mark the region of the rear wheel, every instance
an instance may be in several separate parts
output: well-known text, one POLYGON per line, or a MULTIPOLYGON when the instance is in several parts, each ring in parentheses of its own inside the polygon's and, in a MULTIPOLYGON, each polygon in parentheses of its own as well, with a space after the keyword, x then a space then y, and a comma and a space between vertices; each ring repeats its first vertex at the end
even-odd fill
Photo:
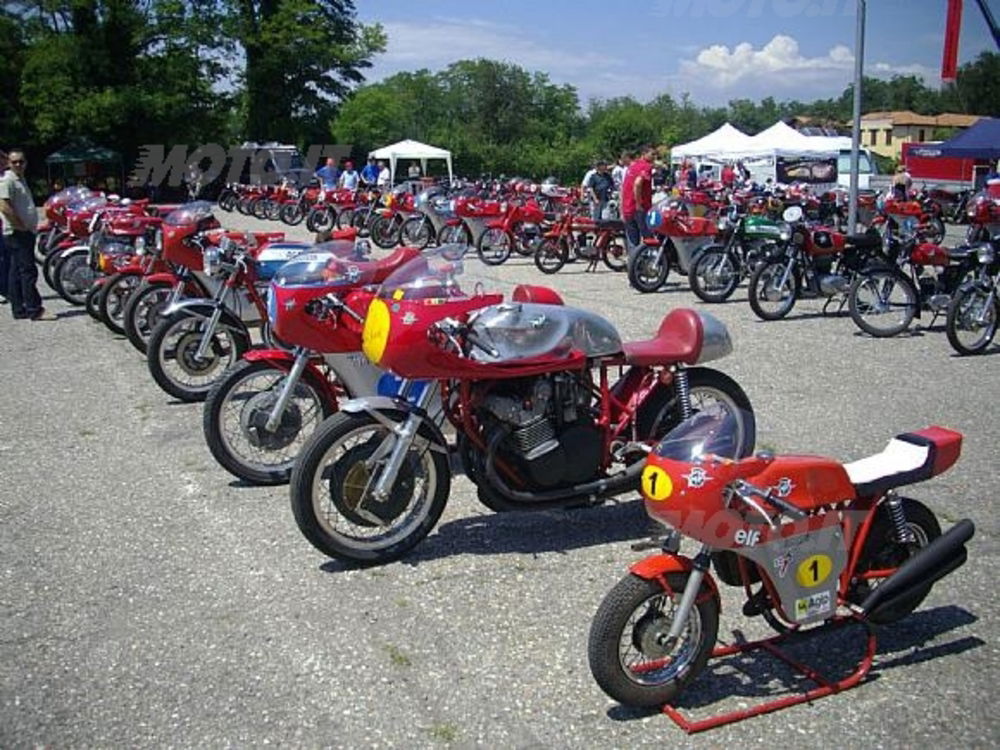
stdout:
POLYGON ((758 266, 751 277, 749 287, 749 303, 751 308, 759 318, 770 321, 782 319, 792 310, 799 295, 800 287, 799 278, 795 268, 786 273, 787 261, 783 260, 766 261, 758 266))
POLYGON ((909 326, 917 312, 918 294, 909 280, 890 269, 880 269, 858 275, 853 281, 849 291, 848 302, 850 315, 855 324, 863 331, 874 337, 889 337, 897 335, 909 326))
POLYGON ((631 286, 641 292, 646 293, 651 293, 656 291, 664 285, 669 273, 669 262, 665 247, 642 245, 628 266, 628 277, 631 286))
POLYGON ((588 659, 592 675, 605 693, 624 705, 638 707, 659 707, 672 701, 704 668, 712 652, 718 634, 719 599, 707 583, 703 583, 697 602, 691 609, 680 635, 675 639, 667 637, 690 573, 672 573, 664 576, 667 586, 656 580, 647 580, 631 574, 622 579, 605 597, 592 621, 588 641, 588 659))
POLYGON ((988 347, 994 338, 1000 317, 1000 303, 992 290, 986 290, 976 287, 965 287, 956 293, 948 306, 946 329, 948 340, 955 351, 963 355, 973 355, 981 353, 988 347))
POLYGON ((705 302, 714 303, 724 302, 734 293, 738 286, 741 278, 739 263, 735 256, 723 247, 705 248, 693 262, 689 271, 689 283, 694 294, 705 302))
POLYGON ((617 272, 623 272, 627 270, 628 260, 628 256, 626 248, 623 242, 618 239, 612 239, 603 250, 602 257, 604 264, 611 270, 617 272))

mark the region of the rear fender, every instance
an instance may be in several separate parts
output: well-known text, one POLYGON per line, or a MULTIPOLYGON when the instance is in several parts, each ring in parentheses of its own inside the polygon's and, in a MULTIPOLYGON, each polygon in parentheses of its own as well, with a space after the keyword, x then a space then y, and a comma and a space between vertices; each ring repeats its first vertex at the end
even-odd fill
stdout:
MULTIPOLYGON (((694 569, 693 561, 686 556, 675 554, 660 553, 643 559, 631 566, 629 572, 634 575, 645 580, 663 580, 668 574, 679 573, 689 573, 694 569)), ((721 609, 721 600, 716 582, 710 572, 706 571, 703 583, 703 587, 707 584, 713 595, 719 602, 721 609)))

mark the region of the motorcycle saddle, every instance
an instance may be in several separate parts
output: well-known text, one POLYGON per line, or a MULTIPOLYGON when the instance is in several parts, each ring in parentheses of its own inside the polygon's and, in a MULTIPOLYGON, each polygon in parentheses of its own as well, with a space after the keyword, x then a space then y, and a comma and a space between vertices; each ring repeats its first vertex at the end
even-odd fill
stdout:
POLYGON ((880 495, 893 488, 923 481, 942 472, 954 464, 960 453, 962 438, 960 433, 940 427, 931 427, 918 432, 901 434, 891 439, 883 452, 843 465, 859 497, 872 497, 880 495))
POLYGON ((857 249, 877 249, 881 247, 882 243, 882 237, 875 233, 860 233, 847 235, 845 239, 846 244, 857 249))
POLYGON ((691 365, 695 364, 700 356, 704 337, 703 325, 700 317, 694 310, 683 308, 671 311, 663 320, 655 337, 651 339, 625 343, 622 349, 629 364, 640 366, 653 366, 680 362, 691 365))

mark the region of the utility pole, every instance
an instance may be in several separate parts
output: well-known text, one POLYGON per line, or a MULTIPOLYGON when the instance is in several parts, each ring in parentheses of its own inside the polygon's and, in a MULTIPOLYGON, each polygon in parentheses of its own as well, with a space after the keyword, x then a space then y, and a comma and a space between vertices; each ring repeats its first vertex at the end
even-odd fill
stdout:
POLYGON ((861 103, 863 70, 866 0, 857 0, 856 18, 855 67, 853 95, 853 114, 852 137, 851 168, 849 194, 849 211, 848 222, 849 232, 853 233, 856 229, 858 206, 859 168, 861 103))

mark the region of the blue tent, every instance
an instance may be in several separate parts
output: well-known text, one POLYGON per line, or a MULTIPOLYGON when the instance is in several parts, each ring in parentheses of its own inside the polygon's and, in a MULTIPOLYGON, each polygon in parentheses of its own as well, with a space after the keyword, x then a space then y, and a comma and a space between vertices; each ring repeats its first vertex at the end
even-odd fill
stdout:
POLYGON ((911 153, 917 156, 958 158, 984 160, 993 160, 1000 159, 1000 118, 982 118, 973 125, 952 138, 939 144, 912 149, 911 153))

